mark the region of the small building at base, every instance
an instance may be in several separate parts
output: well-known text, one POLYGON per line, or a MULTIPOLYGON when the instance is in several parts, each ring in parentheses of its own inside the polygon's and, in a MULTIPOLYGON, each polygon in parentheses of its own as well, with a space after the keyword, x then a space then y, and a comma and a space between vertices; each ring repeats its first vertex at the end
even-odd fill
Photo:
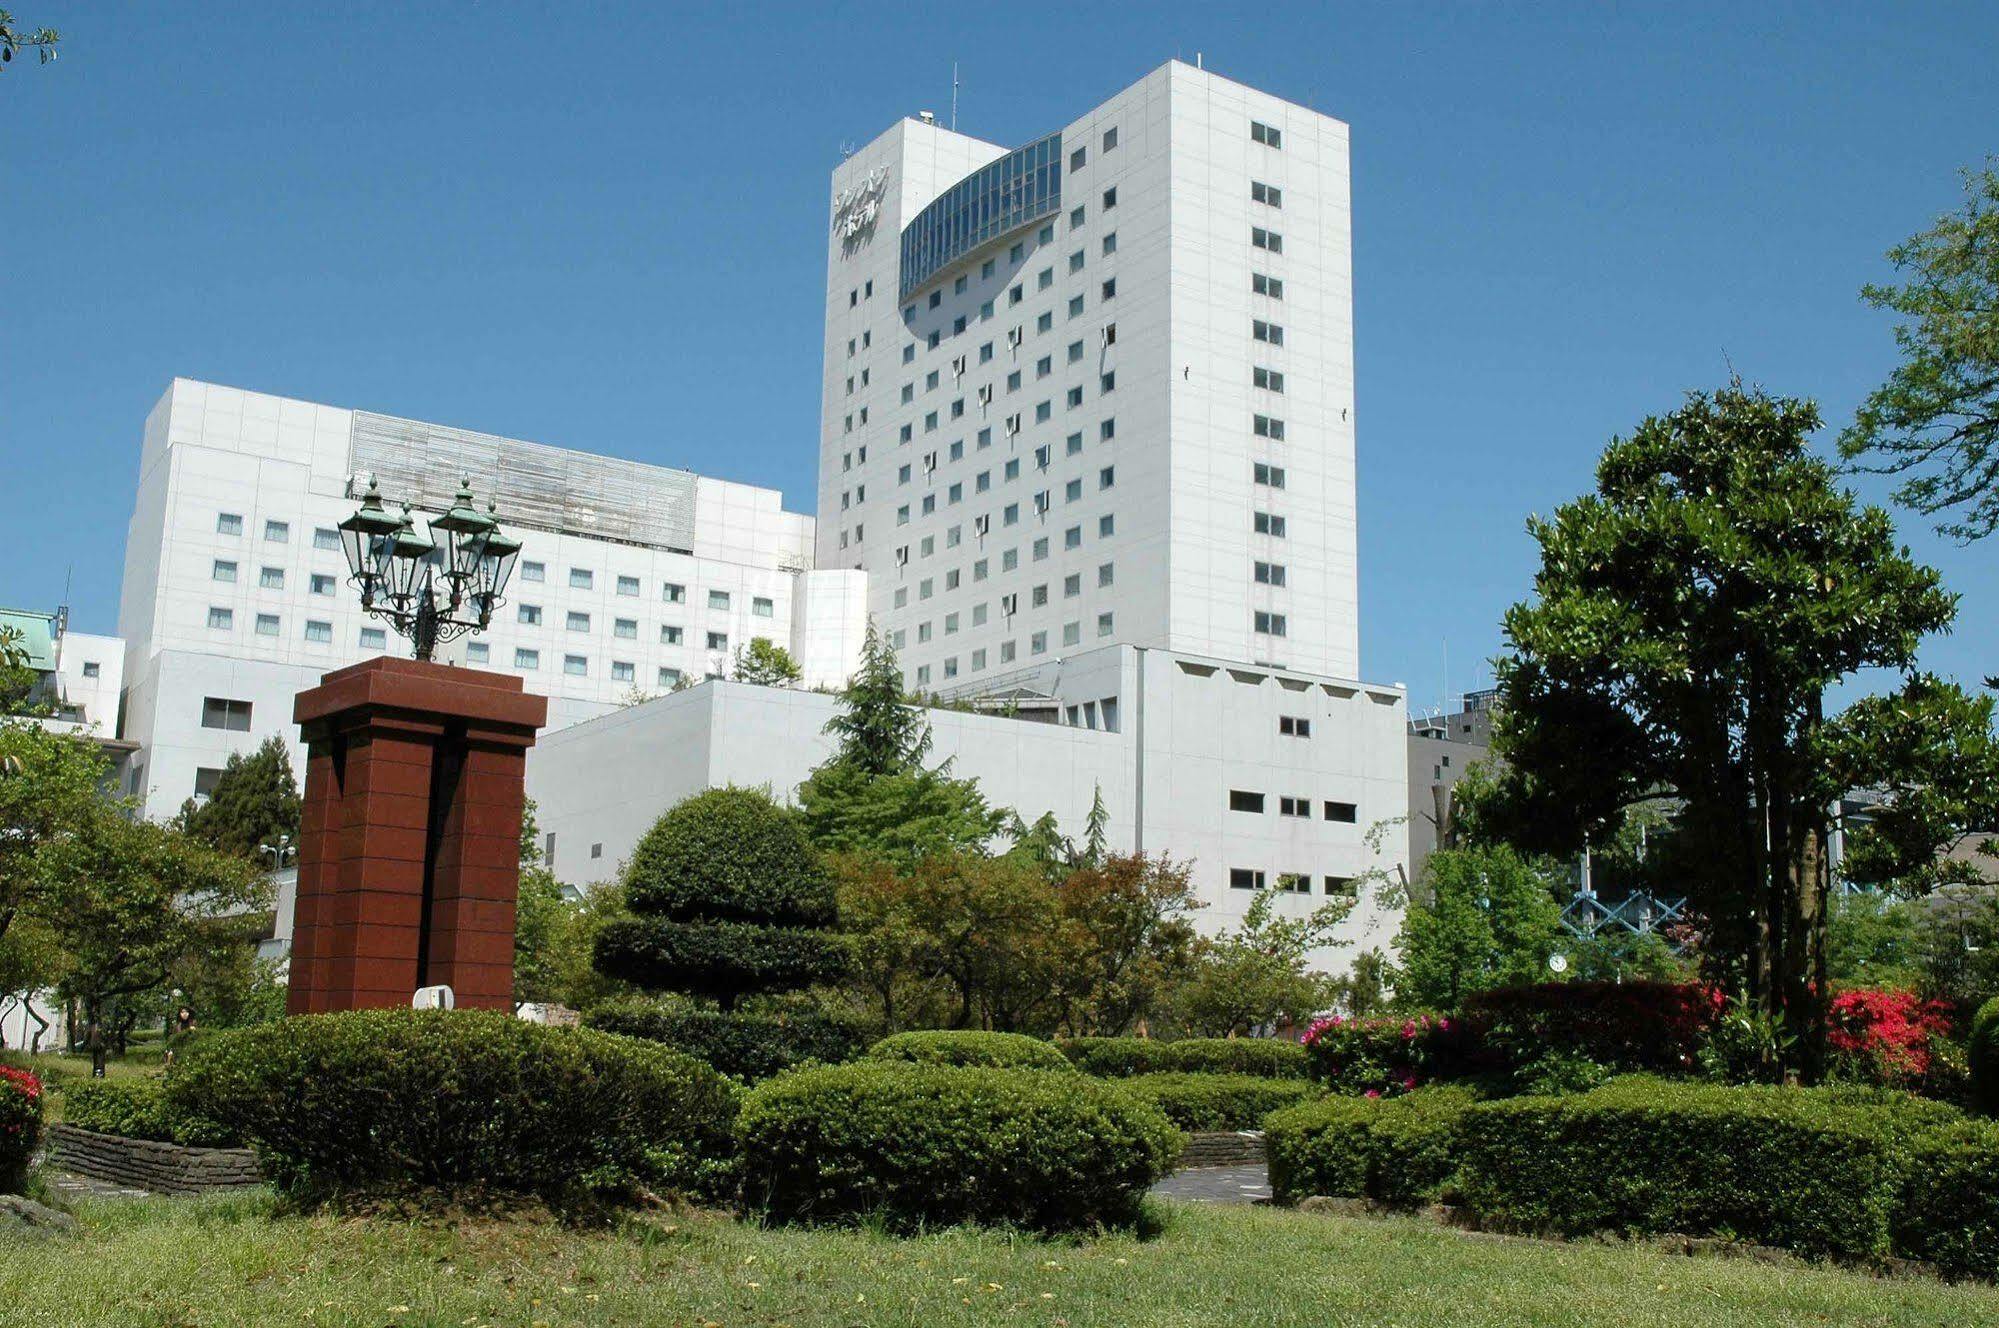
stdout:
MULTIPOLYGON (((1080 839, 1093 801, 1102 792, 1112 851, 1162 854, 1188 867, 1203 907, 1193 920, 1209 935, 1234 927, 1259 886, 1277 887, 1280 911, 1301 916, 1331 900, 1358 894, 1358 902, 1314 966, 1339 973, 1360 950, 1390 947, 1399 923, 1407 857, 1406 702, 1402 690, 1153 648, 1113 645, 1049 662, 983 686, 972 710, 930 709, 931 760, 977 782, 990 804, 1015 810, 1028 822, 1052 812, 1064 834, 1080 839)), ((638 840, 664 810, 702 789, 724 785, 766 787, 779 801, 794 801, 798 784, 835 751, 825 724, 838 712, 838 698, 824 693, 712 681, 546 734, 528 757, 527 782, 548 862, 562 880, 581 883, 614 879, 638 840)))

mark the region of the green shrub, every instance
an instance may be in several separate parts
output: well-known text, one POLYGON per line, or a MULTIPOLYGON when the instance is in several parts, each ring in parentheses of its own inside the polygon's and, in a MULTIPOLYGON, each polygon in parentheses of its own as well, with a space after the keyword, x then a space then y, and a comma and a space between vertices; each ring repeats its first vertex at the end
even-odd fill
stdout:
POLYGON ((1318 1097, 1321 1090, 1306 1081, 1268 1078, 1259 1076, 1169 1072, 1134 1076, 1125 1080, 1123 1085, 1136 1095, 1157 1105, 1177 1127, 1185 1131, 1230 1131, 1259 1129, 1269 1113, 1318 1097))
POLYGON ((1066 1071, 1073 1067, 1053 1044, 1022 1034, 974 1031, 932 1030, 900 1033, 882 1039, 867 1051, 867 1059, 877 1061, 898 1061, 966 1067, 1057 1070, 1066 1071))
POLYGON ((1465 1112, 1458 1127, 1461 1187, 1465 1202, 1484 1217, 1526 1229, 1572 1235, 1596 1231, 1718 1233, 1810 1254, 1881 1255, 1890 1250, 1890 1226, 1913 1142, 1958 1116, 1951 1108, 1907 1098, 1896 1104, 1864 1092, 1700 1085, 1632 1077, 1579 1096, 1515 1098, 1478 1104, 1465 1112))
POLYGON ((737 1124, 747 1202, 781 1220, 879 1219, 899 1228, 967 1222, 1006 1222, 1042 1230, 1071 1230, 1133 1221, 1147 1188, 1167 1172, 1182 1138, 1159 1110, 1118 1086, 1076 1074, 865 1061, 841 1066, 808 1068, 770 1080, 747 1094, 737 1124))
POLYGON ((1915 1144, 1894 1224, 1896 1252, 1936 1263, 1948 1276, 1999 1278, 1999 1124, 1969 1119, 1930 1133, 1915 1144))
POLYGON ((39 1077, 30 1070, 9 1065, 0 1065, 0 1193, 18 1193, 26 1184, 28 1167, 38 1145, 44 1109, 44 1087, 39 1077))
POLYGON ((233 1146, 237 1141, 231 1131, 216 1121, 187 1112, 168 1099, 162 1077, 148 1076, 119 1079, 86 1079, 67 1086, 62 1093, 64 1122, 78 1128, 125 1137, 195 1146, 220 1147, 233 1146))
POLYGON ((1311 1077, 1335 1093, 1373 1098, 1403 1094, 1458 1072, 1460 1035, 1450 1018, 1421 1013, 1411 1015, 1356 1018, 1334 1015, 1311 1023, 1302 1043, 1311 1077))
POLYGON ((1393 1098, 1329 1097, 1272 1114, 1264 1123, 1273 1195, 1282 1203, 1314 1195, 1367 1198, 1398 1205, 1417 1205, 1447 1197, 1456 1167, 1456 1134, 1459 1120, 1475 1100, 1467 1089, 1436 1085, 1393 1098))
POLYGON ((835 917, 835 887, 792 812, 778 806, 761 790, 716 788, 688 798, 661 816, 635 849, 623 879, 630 916, 606 921, 594 939, 593 964, 601 974, 648 989, 690 993, 732 1006, 744 995, 791 990, 838 979, 846 970, 848 952, 844 939, 827 930, 835 917))
POLYGON ((1107 1077, 1173 1072, 1253 1075, 1273 1078, 1302 1079, 1307 1076, 1306 1053, 1299 1045, 1280 1039, 1250 1038, 1203 1038, 1168 1041, 1123 1037, 1067 1039, 1058 1044, 1065 1057, 1086 1073, 1107 1077))
POLYGON ((1994 997, 1979 1008, 1972 1021, 1966 1048, 1970 1075, 1972 1098, 1978 1109, 1989 1115, 1999 1115, 1999 997, 1994 997))
POLYGON ((809 1003, 772 1000, 743 1010, 725 1011, 686 998, 632 996, 609 1001, 585 1014, 584 1025, 604 1031, 656 1041, 703 1060, 721 1072, 753 1083, 808 1061, 835 1063, 849 1059, 860 1051, 864 1038, 854 1026, 809 1003))
POLYGON ((532 1194, 557 1204, 629 1193, 635 1186, 700 1191, 719 1183, 730 1166, 733 1091, 708 1065, 657 1045, 590 1030, 536 1025, 497 1012, 377 1010, 303 1016, 217 1035, 175 1067, 166 1084, 172 1108, 220 1122, 255 1148, 266 1175, 281 1191, 309 1201, 346 1194, 485 1191, 532 1194))

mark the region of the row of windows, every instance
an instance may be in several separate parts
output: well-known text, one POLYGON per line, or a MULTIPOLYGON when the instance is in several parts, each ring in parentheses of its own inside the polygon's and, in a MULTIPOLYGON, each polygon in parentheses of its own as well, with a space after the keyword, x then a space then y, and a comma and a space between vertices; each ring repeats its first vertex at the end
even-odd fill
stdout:
MULTIPOLYGON (((216 534, 223 536, 240 538, 244 532, 244 517, 239 513, 217 512, 216 534)), ((267 519, 263 524, 263 539, 271 543, 290 543, 291 523, 285 520, 267 519)), ((341 549, 338 529, 321 527, 314 530, 313 545, 315 549, 337 552, 341 549)))
MULTIPOLYGON (((1231 789, 1228 796, 1228 807, 1231 812, 1262 814, 1266 811, 1267 798, 1263 792, 1231 789)), ((1314 811, 1314 800, 1307 796, 1280 795, 1277 800, 1279 815, 1303 819, 1312 818, 1314 811)), ((1327 800, 1320 804, 1324 821, 1339 823, 1355 823, 1357 814, 1357 805, 1349 802, 1327 800)))
MULTIPOLYGON (((1085 624, 1079 620, 1062 624, 1060 642, 1065 648, 1080 645, 1085 624)), ((1048 630, 1038 630, 1028 636, 1028 650, 1031 657, 1046 654, 1051 647, 1048 630)), ((1106 610, 1096 616, 1096 636, 1100 639, 1114 634, 1114 614, 1106 610)), ((1005 639, 998 644, 998 662, 1003 665, 1014 662, 1018 655, 1018 642, 1005 639)), ((979 673, 987 667, 989 649, 981 647, 969 652, 969 673, 979 673)), ((959 656, 944 657, 941 663, 941 681, 959 677, 959 656)), ((931 665, 924 664, 916 667, 913 674, 913 684, 918 687, 929 686, 933 681, 931 665)), ((897 629, 891 635, 891 643, 900 650, 907 641, 906 629, 897 629)), ((928 641, 928 622, 920 625, 919 641, 928 641)))
MULTIPOLYGON (((1229 884, 1232 889, 1261 890, 1267 888, 1267 873, 1261 869, 1231 868, 1229 875, 1229 884)), ((1276 873, 1276 889, 1289 893, 1310 894, 1313 890, 1313 877, 1311 873, 1293 872, 1276 873)), ((1355 892, 1353 878, 1339 875, 1323 875, 1323 892, 1329 896, 1353 898, 1355 892)))
MULTIPOLYGON (((538 626, 543 623, 543 605, 523 602, 517 605, 517 621, 523 625, 538 626)), ((592 615, 589 611, 567 610, 565 626, 568 630, 586 632, 592 629, 592 615)), ((621 637, 634 638, 638 635, 638 619, 618 617, 613 619, 614 634, 621 637)), ((751 614, 756 617, 770 618, 774 616, 774 601, 769 597, 757 596, 751 600, 751 614)), ((713 611, 729 609, 728 592, 710 591, 710 607, 713 611)), ((677 626, 662 626, 662 633, 670 630, 677 635, 681 629, 677 626)))

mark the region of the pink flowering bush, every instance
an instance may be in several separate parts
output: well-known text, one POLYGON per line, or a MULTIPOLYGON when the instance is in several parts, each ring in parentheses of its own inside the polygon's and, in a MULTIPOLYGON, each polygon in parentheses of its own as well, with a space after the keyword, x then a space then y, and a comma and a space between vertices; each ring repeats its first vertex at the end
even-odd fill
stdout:
POLYGON ((1938 1071, 1939 1049, 1949 1036, 1949 1009, 1941 1002, 1923 999, 1911 992, 1890 990, 1849 990, 1834 996, 1829 1012, 1828 1042, 1837 1076, 1905 1088, 1919 1088, 1938 1071))
POLYGON ((1452 1018, 1416 1013, 1405 1017, 1355 1018, 1337 1015, 1315 1021, 1304 1036, 1311 1076, 1332 1092, 1373 1098, 1399 1096, 1448 1073, 1456 1060, 1455 1024, 1452 1018))
POLYGON ((43 1089, 41 1081, 31 1071, 0 1064, 0 1192, 18 1193, 25 1184, 27 1168, 38 1142, 42 1117, 43 1089))

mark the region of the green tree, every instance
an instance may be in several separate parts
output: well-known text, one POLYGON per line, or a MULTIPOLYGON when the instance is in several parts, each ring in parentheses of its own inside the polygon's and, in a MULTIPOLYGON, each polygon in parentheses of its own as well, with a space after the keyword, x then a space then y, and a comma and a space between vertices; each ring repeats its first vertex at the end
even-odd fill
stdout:
POLYGON ((734 659, 734 680, 741 683, 778 687, 792 687, 802 678, 802 669, 787 650, 763 637, 756 637, 745 647, 738 647, 734 659))
POLYGON ((1906 476, 1894 497, 1925 515, 1944 517, 1939 529, 1963 540, 1982 538, 1999 528, 1999 158, 1980 171, 1964 171, 1965 206, 1888 252, 1889 259, 1907 278, 1904 284, 1863 286, 1862 299, 1903 319, 1893 331, 1902 360, 1885 383, 1868 396, 1839 440, 1841 454, 1868 472, 1906 476))
POLYGON ((1120 1036, 1160 1015, 1170 994, 1192 968, 1198 940, 1189 916, 1204 905, 1195 892, 1188 869, 1165 858, 1134 854, 1084 859, 1056 887, 1057 918, 1066 935, 1059 951, 1057 988, 1064 1005, 1062 1023, 1073 1036, 1120 1036))
POLYGON ((892 648, 871 620, 867 626, 860 666, 841 697, 839 711, 825 726, 825 732, 836 738, 838 746, 832 762, 872 775, 898 774, 920 767, 931 743, 929 727, 920 710, 905 700, 901 672, 892 648))
POLYGON ((1881 732, 1897 721, 1928 734, 1926 768, 1951 788, 1976 775, 1991 740, 1960 691, 1913 678, 1892 699, 1827 718, 1825 691, 1864 668, 1909 671, 1920 639, 1949 625, 1956 601, 1897 544, 1886 513, 1857 504, 1806 446, 1820 419, 1814 405, 1733 385, 1642 423, 1630 438, 1613 440, 1598 465, 1596 491, 1528 524, 1542 554, 1533 599, 1507 611, 1495 749, 1504 762, 1498 794, 1479 808, 1523 852, 1569 855, 1608 836, 1629 806, 1666 796, 1676 800, 1675 850, 1693 906, 1710 924, 1708 962, 1764 1012, 1801 1031, 1793 1068, 1815 1077, 1824 1059, 1827 806, 1846 788, 1899 781, 1892 755, 1914 744, 1889 742, 1881 732))
POLYGON ((26 29, 19 27, 9 11, 0 8, 0 70, 10 63, 22 49, 34 49, 43 64, 52 63, 57 57, 57 45, 61 39, 59 33, 50 28, 26 29))
POLYGON ((111 770, 98 744, 88 736, 48 730, 33 722, 0 724, 0 938, 4 938, 18 913, 36 902, 43 882, 45 855, 97 814, 111 770))
POLYGON ((1499 987, 1542 980, 1561 933, 1557 883, 1549 873, 1505 846, 1439 850, 1426 859, 1417 895, 1406 911, 1396 944, 1401 961, 1391 980, 1398 1002, 1414 1009, 1455 1010, 1470 995, 1499 987))
POLYGON ((31 666, 29 655, 20 632, 13 627, 0 627, 0 715, 16 716, 39 712, 43 708, 32 704, 40 684, 41 674, 31 666))
POLYGON ((676 991, 713 1000, 730 1010, 748 995, 791 990, 837 979, 844 968, 844 949, 832 931, 836 900, 832 883, 796 817, 758 790, 724 787, 693 795, 662 815, 635 848, 624 873, 627 916, 607 921, 594 938, 595 968, 605 976, 652 990, 676 991))
POLYGON ((1915 903, 1883 893, 1853 891, 1834 896, 1828 920, 1828 976, 1836 985, 1914 989, 1921 984, 1915 903))
POLYGON ((1175 1014, 1190 1032, 1208 1037, 1246 1033, 1285 1022, 1301 1022, 1330 1004, 1335 994, 1332 980, 1308 967, 1312 951, 1335 942, 1334 931, 1356 905, 1354 900, 1334 900, 1301 917, 1284 916, 1276 909, 1277 892, 1266 889, 1254 894, 1239 926, 1205 942, 1175 998, 1175 1014))
POLYGON ((250 754, 234 753, 229 757, 206 803, 196 804, 191 798, 180 811, 180 825, 191 835, 216 849, 266 866, 269 860, 261 851, 282 841, 295 847, 300 839, 301 798, 286 742, 274 734, 250 754))
POLYGON ((102 803, 75 831, 47 848, 42 891, 34 910, 67 957, 59 991, 81 1004, 88 1025, 121 1030, 163 994, 177 963, 244 941, 244 915, 271 907, 269 880, 248 864, 168 827, 125 816, 122 808, 102 803))
POLYGON ((953 998, 949 1026, 1038 1034, 1051 1031, 1061 1010, 1057 996, 1064 932, 1054 886, 1032 860, 959 852, 927 856, 905 880, 907 915, 920 936, 919 960, 947 984, 953 998))

